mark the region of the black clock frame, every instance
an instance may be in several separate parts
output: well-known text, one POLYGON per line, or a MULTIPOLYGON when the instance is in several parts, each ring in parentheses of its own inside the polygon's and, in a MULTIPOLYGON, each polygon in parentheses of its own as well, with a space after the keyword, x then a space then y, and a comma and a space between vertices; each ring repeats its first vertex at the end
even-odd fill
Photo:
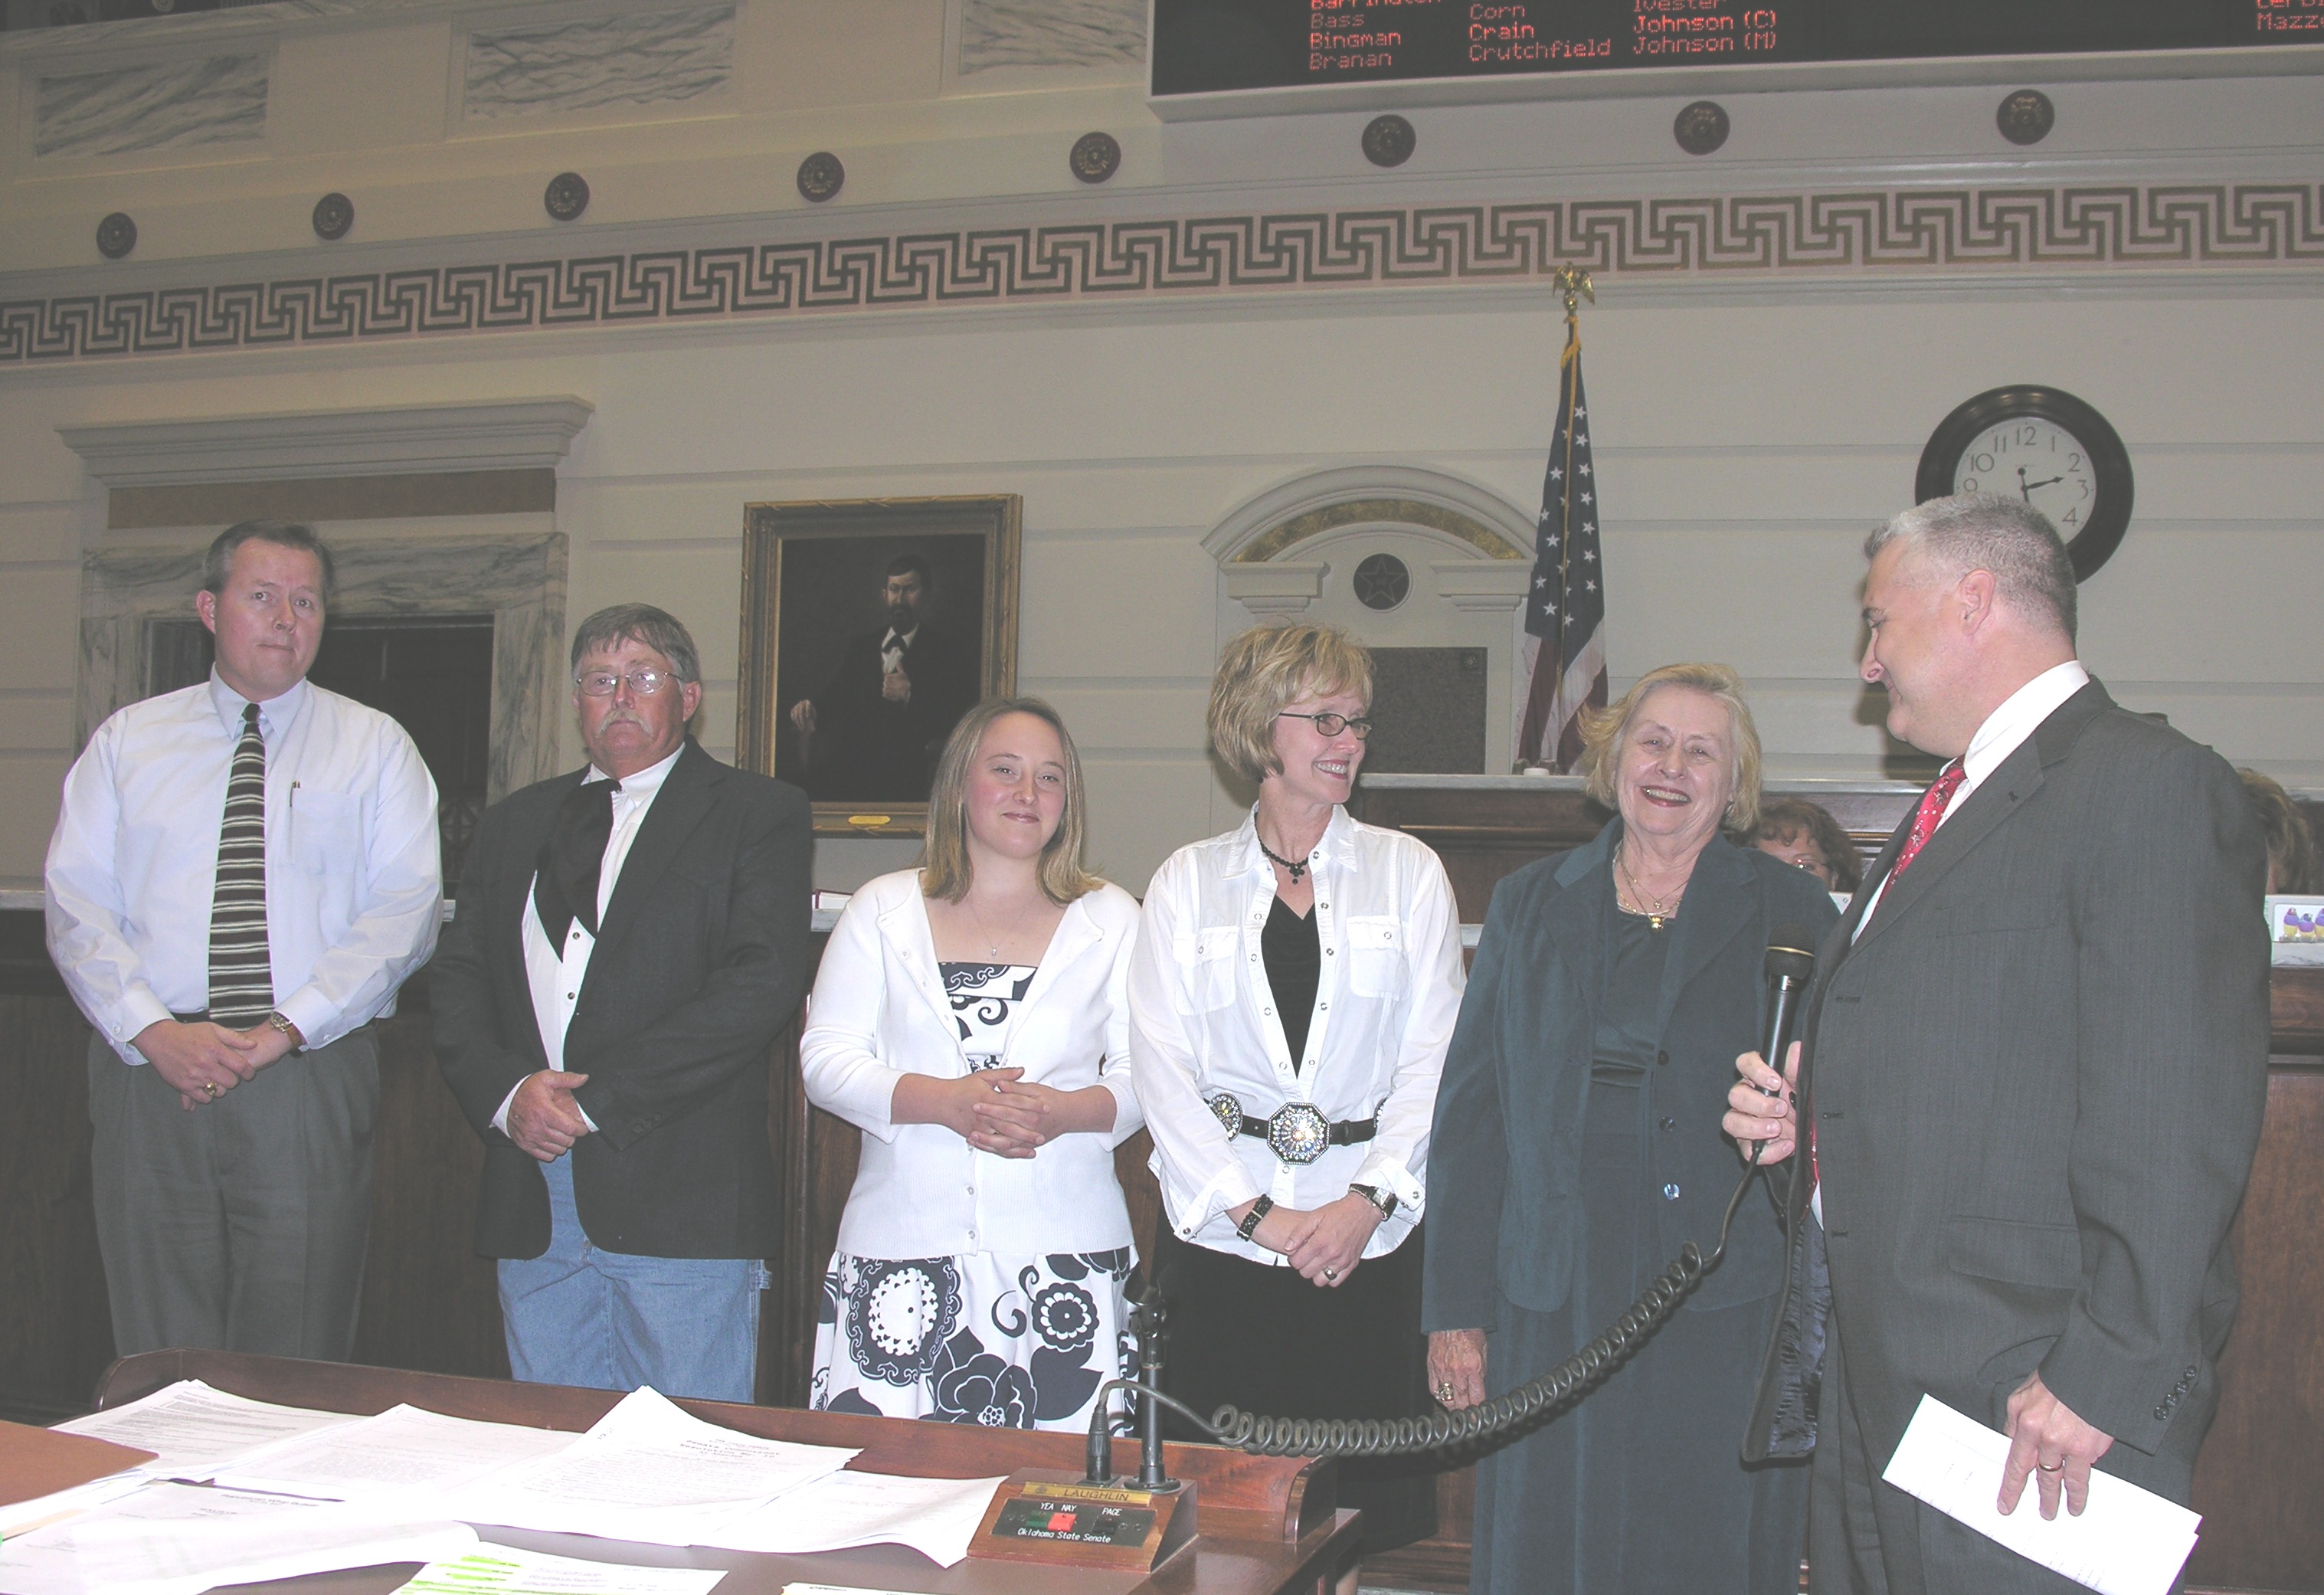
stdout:
POLYGON ((1998 423, 2026 417, 2044 419, 2071 432, 2088 448, 2096 485, 2096 509, 2088 521, 2067 545, 2078 582, 2087 579, 2106 563, 2122 541, 2130 520, 2134 498, 2133 475, 2127 451, 2115 429, 2095 408, 2070 392, 2037 384, 2016 384, 1988 390, 1959 405, 1936 428, 1924 449, 1916 474, 1915 496, 1918 502, 1951 494, 1960 456, 1978 435, 1998 423))

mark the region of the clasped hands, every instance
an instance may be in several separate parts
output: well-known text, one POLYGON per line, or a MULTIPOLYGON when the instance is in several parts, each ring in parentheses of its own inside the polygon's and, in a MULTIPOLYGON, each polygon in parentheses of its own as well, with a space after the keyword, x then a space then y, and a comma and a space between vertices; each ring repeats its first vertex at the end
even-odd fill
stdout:
POLYGON ((169 1019, 151 1024, 134 1037, 132 1043, 167 1083, 179 1092, 183 1110, 191 1111, 217 1099, 293 1050, 293 1038, 263 1021, 244 1031, 206 1021, 182 1022, 169 1019))
MULTIPOLYGON (((1284 1257, 1309 1283, 1333 1289, 1345 1283, 1360 1263, 1363 1249, 1384 1218, 1378 1205, 1351 1192, 1313 1211, 1277 1205, 1271 1207, 1250 1236, 1254 1242, 1284 1257)), ((1247 1203, 1229 1210, 1227 1216, 1239 1225, 1255 1203, 1247 1203)))
POLYGON ((1021 1066, 982 1069, 954 1079, 911 1074, 899 1083, 891 1112, 898 1122, 931 1122, 951 1129, 975 1149, 1007 1158, 1030 1158, 1046 1144, 1062 1135, 1110 1129, 1115 1107, 1111 1093, 1100 1086, 1070 1093, 1026 1079, 1021 1066))

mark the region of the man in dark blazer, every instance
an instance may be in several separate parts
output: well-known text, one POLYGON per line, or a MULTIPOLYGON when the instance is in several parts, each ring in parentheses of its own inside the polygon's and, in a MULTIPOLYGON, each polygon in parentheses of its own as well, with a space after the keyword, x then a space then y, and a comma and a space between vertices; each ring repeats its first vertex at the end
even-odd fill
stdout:
POLYGON ((476 1248, 499 1261, 500 1294, 512 1370, 517 1378, 741 1401, 752 1399, 762 1265, 774 1240, 775 1180, 766 1133, 768 1050, 799 1003, 807 972, 811 824, 807 802, 797 788, 715 762, 685 732, 701 696, 697 653, 684 626, 659 608, 626 604, 591 615, 574 636, 575 704, 590 767, 513 794, 484 813, 464 869, 456 913, 432 967, 436 1043, 445 1076, 486 1147, 476 1248))
POLYGON ((943 623, 927 617, 936 595, 929 563, 918 554, 906 553, 890 562, 882 590, 888 623, 860 632, 845 645, 823 690, 791 705, 789 718, 799 737, 809 788, 817 798, 836 801, 919 802, 928 796, 936 759, 954 725, 981 696, 982 668, 974 649, 962 644, 943 623))
POLYGON ((2011 1436, 1998 1510, 2080 1511, 2093 1465, 2183 1504, 2217 1399, 2217 1364, 2237 1301, 2226 1236, 2247 1181, 2264 1103, 2268 1015, 2260 831, 2231 768, 2208 748, 2115 704, 2074 658, 2075 580, 2061 541, 2044 518, 2012 499, 1975 496, 1931 502, 1895 518, 1869 539, 1863 678, 1886 688, 1889 732, 1949 763, 1888 846, 1821 953, 1796 1061, 1796 1112, 1758 1093, 1784 1083, 1747 1053, 1724 1126, 1738 1141, 1770 1139, 1769 1160, 1791 1156, 1803 1119, 1813 1132, 1786 1205, 1794 1245, 1785 1313, 1766 1354, 1746 1459, 1814 1449, 1810 1559, 1814 1589, 1902 1594, 2072 1590, 2076 1586, 1880 1480, 1924 1393, 2011 1436), (2039 1505, 2018 1505, 2030 1476, 2039 1505))

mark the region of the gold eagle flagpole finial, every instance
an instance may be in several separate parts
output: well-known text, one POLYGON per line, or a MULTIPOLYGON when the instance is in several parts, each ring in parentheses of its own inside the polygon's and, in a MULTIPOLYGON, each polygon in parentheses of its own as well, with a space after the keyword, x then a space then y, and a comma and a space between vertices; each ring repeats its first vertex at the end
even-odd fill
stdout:
POLYGON ((1563 295, 1565 312, 1569 319, 1577 317, 1579 300, 1587 299, 1594 305, 1595 300, 1593 281, 1591 273, 1569 262, 1554 269, 1553 281, 1563 295))

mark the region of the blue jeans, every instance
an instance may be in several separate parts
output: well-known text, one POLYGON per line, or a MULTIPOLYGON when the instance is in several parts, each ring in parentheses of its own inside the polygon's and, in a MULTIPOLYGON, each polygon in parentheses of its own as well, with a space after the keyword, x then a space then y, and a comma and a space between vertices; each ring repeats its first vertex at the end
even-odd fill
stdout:
POLYGON ((591 1244, 577 1220, 569 1154, 545 1166, 553 1225, 549 1249, 538 1259, 500 1259, 497 1282, 512 1375, 517 1380, 628 1391, 646 1385, 667 1396, 749 1403, 753 1395, 761 1292, 769 1280, 761 1259, 676 1258, 606 1252, 591 1244))

